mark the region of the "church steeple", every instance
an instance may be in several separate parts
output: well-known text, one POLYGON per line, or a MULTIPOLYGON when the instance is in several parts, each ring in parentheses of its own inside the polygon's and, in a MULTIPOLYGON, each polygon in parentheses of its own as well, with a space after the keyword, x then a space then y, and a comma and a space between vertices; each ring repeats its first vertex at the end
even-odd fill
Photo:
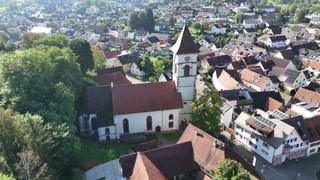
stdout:
POLYGON ((173 82, 174 80, 176 85, 177 91, 181 93, 183 104, 183 109, 181 110, 180 117, 181 119, 185 119, 189 121, 191 120, 191 109, 190 104, 194 98, 195 90, 195 80, 197 72, 197 59, 199 51, 196 47, 189 30, 187 25, 185 25, 174 46, 172 46, 171 50, 173 53, 173 82))
POLYGON ((194 53, 198 53, 200 52, 196 47, 191 35, 189 29, 187 25, 185 25, 182 30, 182 31, 179 36, 174 46, 171 47, 171 51, 176 54, 185 54, 194 53))

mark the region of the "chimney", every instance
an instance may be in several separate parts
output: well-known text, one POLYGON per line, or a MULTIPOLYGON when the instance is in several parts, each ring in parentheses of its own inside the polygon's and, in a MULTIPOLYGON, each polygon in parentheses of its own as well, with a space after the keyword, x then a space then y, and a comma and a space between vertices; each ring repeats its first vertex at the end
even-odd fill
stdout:
POLYGON ((217 139, 215 139, 213 145, 213 147, 217 147, 218 146, 217 139))
POLYGON ((110 84, 111 90, 113 88, 114 84, 112 81, 110 84))
POLYGON ((195 135, 198 135, 198 129, 195 130, 195 135))

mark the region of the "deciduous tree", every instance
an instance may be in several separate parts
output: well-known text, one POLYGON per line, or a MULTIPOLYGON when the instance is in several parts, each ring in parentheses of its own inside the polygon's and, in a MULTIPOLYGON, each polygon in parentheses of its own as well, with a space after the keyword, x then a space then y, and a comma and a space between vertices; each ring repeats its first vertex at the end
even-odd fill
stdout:
POLYGON ((73 40, 70 43, 70 49, 76 54, 77 58, 77 62, 79 63, 81 71, 85 74, 88 70, 92 70, 94 66, 93 58, 92 53, 90 46, 90 45, 87 41, 83 39, 78 38, 73 40))
POLYGON ((250 180, 250 177, 248 172, 242 167, 240 163, 234 160, 227 159, 225 160, 220 162, 215 169, 211 172, 213 180, 219 179, 220 180, 250 180))
POLYGON ((35 47, 36 43, 37 40, 41 38, 41 36, 44 36, 39 34, 28 32, 25 33, 23 33, 21 37, 22 41, 21 42, 21 46, 23 50, 24 50, 35 47))
POLYGON ((197 99, 196 99, 191 103, 192 113, 191 112, 192 120, 192 124, 203 130, 213 136, 218 137, 218 136, 221 131, 220 117, 221 113, 221 107, 223 102, 221 97, 219 93, 215 90, 212 90, 206 89, 203 94, 202 96, 197 99))
POLYGON ((35 46, 43 45, 46 46, 52 46, 60 48, 64 48, 68 47, 69 41, 68 37, 63 35, 56 34, 54 35, 42 36, 38 39, 35 42, 35 46))
POLYGON ((234 19, 236 23, 242 23, 245 17, 244 14, 245 13, 239 12, 234 15, 234 19))
POLYGON ((92 56, 93 54, 94 68, 96 69, 100 69, 105 68, 106 65, 105 64, 106 59, 104 54, 103 50, 102 50, 96 46, 91 46, 92 56))
POLYGON ((147 8, 146 11, 146 17, 145 26, 145 30, 149 32, 153 32, 154 30, 155 22, 153 13, 151 8, 147 8))
POLYGON ((136 12, 131 12, 129 15, 127 22, 127 25, 133 30, 139 29, 139 21, 138 16, 136 12))
POLYGON ((154 71, 153 65, 151 60, 149 56, 145 55, 144 55, 141 62, 141 65, 143 69, 147 75, 152 75, 154 71))

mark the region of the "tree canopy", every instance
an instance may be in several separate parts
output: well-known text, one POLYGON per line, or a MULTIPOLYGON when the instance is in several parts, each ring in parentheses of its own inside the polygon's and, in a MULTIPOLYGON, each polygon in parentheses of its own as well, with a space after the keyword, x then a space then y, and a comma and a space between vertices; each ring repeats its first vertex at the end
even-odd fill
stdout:
POLYGON ((78 39, 73 39, 70 43, 70 48, 77 57, 77 62, 79 63, 82 73, 85 74, 88 70, 92 70, 94 68, 94 64, 92 52, 90 46, 90 45, 87 41, 83 39, 77 38, 78 39))
POLYGON ((94 64, 94 69, 101 69, 106 67, 105 62, 106 59, 104 54, 103 50, 102 50, 96 46, 91 46, 91 48, 94 64))
POLYGON ((6 84, 6 88, 0 91, 1 100, 4 107, 12 106, 14 110, 23 113, 29 112, 35 114, 39 114, 44 118, 46 122, 53 121, 71 124, 75 118, 74 102, 80 95, 84 88, 84 78, 79 69, 75 56, 69 48, 60 49, 55 47, 41 47, 43 48, 29 49, 23 52, 17 51, 11 54, 7 54, 0 57, 1 67, 2 71, 0 71, 0 81, 2 84, 6 84))
POLYGON ((145 30, 149 32, 153 32, 154 30, 155 22, 152 10, 151 8, 147 8, 146 13, 145 29, 145 30))
POLYGON ((223 102, 221 97, 219 93, 215 90, 211 90, 207 89, 205 91, 204 89, 204 94, 200 97, 196 99, 191 103, 192 113, 191 112, 192 120, 192 124, 203 130, 209 134, 218 137, 218 136, 221 131, 220 119, 221 113, 221 107, 223 102))
POLYGON ((130 13, 127 21, 127 25, 132 29, 134 30, 141 29, 139 30, 143 29, 149 32, 153 32, 154 30, 155 22, 152 10, 153 9, 150 8, 146 9, 146 12, 132 12, 130 13))
POLYGON ((242 167, 240 163, 234 160, 226 159, 225 160, 220 162, 217 166, 216 169, 212 170, 211 175, 212 173, 212 179, 215 180, 217 179, 222 180, 250 180, 250 177, 248 172, 242 167))
POLYGON ((6 110, 0 108, 0 172, 6 175, 12 174, 16 177, 27 177, 31 179, 46 179, 63 177, 67 174, 71 174, 71 168, 75 167, 77 153, 80 148, 80 143, 79 138, 75 136, 76 130, 73 123, 76 118, 75 101, 81 97, 85 87, 86 78, 81 71, 75 55, 68 46, 68 39, 63 36, 52 36, 44 37, 40 36, 37 40, 31 42, 34 44, 23 51, 18 51, 8 54, 5 53, 0 56, 0 82, 3 86, 0 89, 0 106, 6 110), (27 160, 33 163, 26 163, 27 160))

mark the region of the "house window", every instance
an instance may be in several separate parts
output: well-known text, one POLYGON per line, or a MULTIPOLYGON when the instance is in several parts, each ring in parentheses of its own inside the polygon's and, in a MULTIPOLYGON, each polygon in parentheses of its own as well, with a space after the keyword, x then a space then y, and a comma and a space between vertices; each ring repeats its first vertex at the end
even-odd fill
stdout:
POLYGON ((107 126, 107 128, 105 128, 105 133, 106 135, 110 134, 110 130, 107 126))
POLYGON ((269 145, 264 142, 263 141, 263 146, 267 148, 269 148, 269 145))
POLYGON ((146 120, 147 122, 147 130, 152 130, 152 117, 150 116, 148 116, 146 120))
POLYGON ((171 113, 169 116, 169 120, 173 120, 173 115, 171 113))
POLYGON ((267 155, 268 155, 268 152, 266 150, 262 149, 262 152, 267 155))
POLYGON ((123 122, 123 132, 125 133, 129 133, 129 124, 128 119, 124 119, 123 122))
POLYGON ((174 123, 172 122, 174 121, 170 121, 169 124, 169 128, 173 128, 174 123))
POLYGON ((190 74, 190 66, 189 65, 185 65, 184 68, 184 76, 189 76, 190 74))

